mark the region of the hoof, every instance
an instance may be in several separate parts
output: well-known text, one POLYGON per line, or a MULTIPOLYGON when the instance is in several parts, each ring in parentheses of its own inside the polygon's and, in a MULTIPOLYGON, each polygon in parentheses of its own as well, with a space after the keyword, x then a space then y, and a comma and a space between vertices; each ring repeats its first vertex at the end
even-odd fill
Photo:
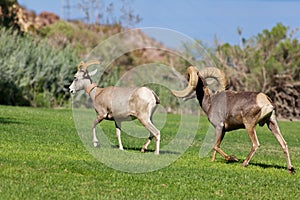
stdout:
POLYGON ((288 168, 289 173, 291 174, 295 174, 296 172, 294 168, 292 166, 289 170, 288 168))
POLYGON ((249 164, 242 163, 241 166, 243 167, 247 167, 248 165, 249 164))
POLYGON ((120 148, 118 149, 123 151, 125 149, 122 147, 118 147, 120 148))
POLYGON ((98 142, 93 142, 93 146, 96 148, 100 146, 98 142))
POLYGON ((144 149, 143 147, 141 150, 142 153, 145 153, 146 151, 145 147, 144 149))
POLYGON ((229 156, 229 157, 227 161, 230 162, 238 162, 239 160, 233 155, 229 156))
POLYGON ((156 155, 160 155, 158 154, 160 153, 155 151, 154 154, 156 155))

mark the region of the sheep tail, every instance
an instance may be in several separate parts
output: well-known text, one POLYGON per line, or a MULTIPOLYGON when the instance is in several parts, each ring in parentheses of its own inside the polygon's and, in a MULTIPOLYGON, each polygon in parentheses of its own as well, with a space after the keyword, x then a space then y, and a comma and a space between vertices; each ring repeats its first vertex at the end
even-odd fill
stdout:
POLYGON ((160 104, 160 100, 156 93, 153 91, 152 92, 155 98, 156 102, 156 104, 160 104))

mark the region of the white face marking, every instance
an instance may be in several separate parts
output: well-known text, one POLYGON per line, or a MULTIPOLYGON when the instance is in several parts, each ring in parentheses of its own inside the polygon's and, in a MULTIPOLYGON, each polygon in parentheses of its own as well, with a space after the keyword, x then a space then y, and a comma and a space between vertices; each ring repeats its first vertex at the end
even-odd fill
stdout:
POLYGON ((69 88, 71 93, 74 94, 78 91, 83 89, 83 72, 78 72, 74 75, 74 79, 72 83, 69 88))

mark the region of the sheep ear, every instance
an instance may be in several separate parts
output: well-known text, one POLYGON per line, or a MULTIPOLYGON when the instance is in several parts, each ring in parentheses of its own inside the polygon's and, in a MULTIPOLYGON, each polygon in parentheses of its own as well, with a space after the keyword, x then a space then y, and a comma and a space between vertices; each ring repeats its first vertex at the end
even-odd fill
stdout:
POLYGON ((93 70, 93 71, 88 73, 90 77, 94 76, 97 72, 97 69, 93 70))

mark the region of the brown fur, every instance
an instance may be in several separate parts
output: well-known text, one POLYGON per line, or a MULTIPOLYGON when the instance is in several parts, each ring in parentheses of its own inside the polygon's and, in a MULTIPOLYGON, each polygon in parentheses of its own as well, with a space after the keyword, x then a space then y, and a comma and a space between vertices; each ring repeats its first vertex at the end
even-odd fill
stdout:
MULTIPOLYGON (((219 147, 222 141, 226 132, 242 128, 245 128, 252 143, 252 148, 242 165, 247 166, 260 144, 258 141, 255 128, 256 124, 264 125, 266 123, 273 134, 281 146, 285 154, 286 158, 287 167, 290 173, 294 173, 295 172, 290 160, 287 144, 280 132, 275 113, 274 106, 269 97, 262 93, 256 92, 236 92, 225 90, 212 94, 211 93, 208 88, 205 79, 205 73, 199 73, 195 70, 189 70, 190 73, 198 74, 198 82, 189 82, 189 84, 194 84, 187 87, 188 88, 195 88, 197 98, 201 107, 208 117, 208 119, 215 129, 215 143, 213 149, 212 161, 215 161, 216 152, 220 153, 227 161, 238 161, 234 156, 229 156, 219 147)), ((191 93, 190 89, 185 89, 184 92, 180 91, 171 92, 176 96, 182 97, 191 93)), ((212 76, 212 69, 209 69, 209 75, 212 76)), ((219 75, 215 78, 220 78, 219 75)), ((193 74, 189 76, 194 76, 193 74)))

